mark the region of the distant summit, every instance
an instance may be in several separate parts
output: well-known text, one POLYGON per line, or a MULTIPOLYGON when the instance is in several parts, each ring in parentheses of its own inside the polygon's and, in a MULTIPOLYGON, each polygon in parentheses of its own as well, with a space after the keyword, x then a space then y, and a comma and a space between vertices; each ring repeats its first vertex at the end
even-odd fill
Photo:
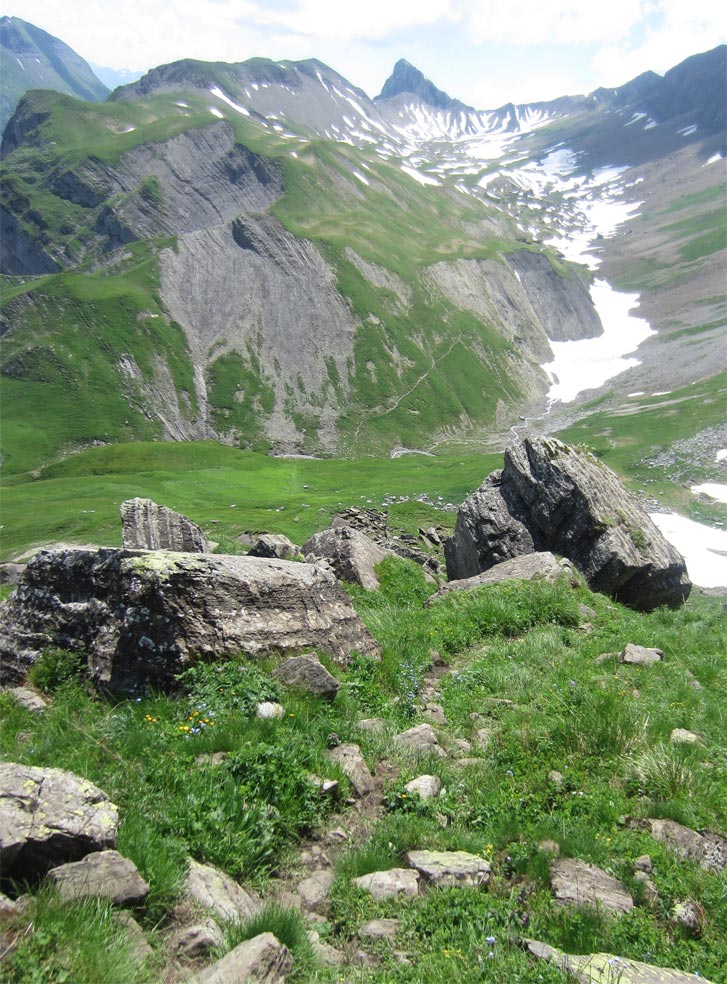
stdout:
POLYGON ((456 109, 469 109, 461 101, 454 99, 434 85, 421 71, 404 59, 400 59, 395 65, 392 74, 386 81, 380 94, 375 100, 389 99, 405 93, 416 95, 423 102, 437 109, 445 110, 456 109))
POLYGON ((0 74, 2 78, 2 89, 0 93, 0 133, 4 128, 22 96, 31 89, 48 89, 64 93, 86 101, 104 101, 110 91, 94 74, 87 62, 64 42, 35 26, 16 17, 1 16, 0 21, 0 74))

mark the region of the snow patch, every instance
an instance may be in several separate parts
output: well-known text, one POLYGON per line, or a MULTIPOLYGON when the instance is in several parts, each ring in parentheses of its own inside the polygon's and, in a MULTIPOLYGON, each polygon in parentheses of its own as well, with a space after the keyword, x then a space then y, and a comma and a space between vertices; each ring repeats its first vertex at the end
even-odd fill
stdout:
POLYGON ((220 119, 224 119, 224 114, 216 107, 208 107, 210 113, 220 119))
POLYGON ((616 293, 606 281, 596 281, 591 288, 591 296, 604 328, 603 334, 595 338, 562 342, 548 341, 555 357, 553 361, 543 366, 552 383, 548 396, 550 401, 571 402, 582 392, 602 386, 606 381, 639 364, 640 360, 631 355, 646 338, 656 333, 644 319, 632 316, 630 312, 638 301, 639 294, 616 293))
POLYGON ((696 124, 679 129, 677 132, 680 136, 686 137, 692 135, 697 131, 698 127, 696 124))
POLYGON ((402 164, 400 169, 413 178, 422 185, 441 186, 441 182, 435 179, 421 173, 412 168, 402 164))
POLYGON ((721 449, 716 452, 715 461, 719 462, 727 460, 727 449, 721 449))
POLYGON ((250 116, 250 112, 242 106, 236 103, 218 87, 214 87, 209 90, 211 94, 220 99, 236 111, 246 116, 250 116))
POLYGON ((352 173, 356 178, 364 184, 368 186, 370 185, 370 181, 362 174, 359 171, 355 170, 352 173))
POLYGON ((691 487, 690 491, 696 494, 701 494, 718 502, 727 504, 727 485, 716 483, 705 483, 691 487))
POLYGON ((181 101, 177 101, 173 104, 179 107, 187 109, 189 108, 189 104, 187 102, 181 101))
POLYGON ((708 588, 727 586, 727 532, 718 530, 676 514, 664 514, 656 513, 649 516, 662 534, 684 557, 690 579, 696 585, 708 588))
POLYGON ((723 159, 721 153, 718 152, 710 157, 703 166, 706 166, 715 163, 720 160, 723 159))

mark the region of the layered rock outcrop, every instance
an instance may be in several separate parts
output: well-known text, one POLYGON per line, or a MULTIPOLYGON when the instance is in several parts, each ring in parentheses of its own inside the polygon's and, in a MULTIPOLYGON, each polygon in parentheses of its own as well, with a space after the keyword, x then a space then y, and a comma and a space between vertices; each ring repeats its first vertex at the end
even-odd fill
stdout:
POLYGON ((331 573, 312 565, 271 559, 152 551, 65 549, 41 552, 31 561, 15 594, 0 608, 0 663, 4 680, 17 683, 45 647, 52 645, 88 653, 89 670, 96 683, 113 692, 127 692, 141 684, 169 689, 180 670, 198 660, 225 658, 238 653, 292 652, 308 647, 327 652, 335 661, 345 664, 353 651, 377 655, 377 647, 353 609, 350 599, 331 573))
POLYGON ((592 456, 551 438, 527 439, 507 449, 503 469, 492 474, 459 508, 454 535, 444 544, 449 580, 472 577, 512 557, 548 550, 568 558, 585 577, 591 589, 602 592, 643 611, 663 605, 677 606, 687 599, 691 587, 683 558, 664 538, 635 498, 625 489, 615 474, 592 456))
POLYGON ((200 527, 185 516, 157 503, 150 499, 137 498, 124 501, 120 507, 122 523, 122 544, 125 549, 148 550, 168 550, 180 552, 205 553, 209 551, 209 544, 200 527))

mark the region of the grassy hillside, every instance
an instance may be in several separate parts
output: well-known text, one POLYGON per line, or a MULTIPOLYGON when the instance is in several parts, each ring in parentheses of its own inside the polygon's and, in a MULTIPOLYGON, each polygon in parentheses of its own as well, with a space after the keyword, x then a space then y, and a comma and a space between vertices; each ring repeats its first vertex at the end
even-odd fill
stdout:
POLYGON ((294 952, 293 982, 431 982, 564 984, 562 972, 533 963, 516 942, 524 934, 577 953, 603 951, 692 972, 718 984, 727 982, 727 902, 723 874, 706 872, 624 821, 624 816, 670 818, 692 827, 727 833, 727 758, 724 703, 727 620, 719 605, 696 599, 680 611, 639 615, 579 588, 517 583, 486 588, 421 608, 429 589, 418 570, 399 560, 384 563, 381 592, 352 591, 357 609, 382 646, 382 660, 358 659, 340 676, 341 688, 332 704, 284 690, 269 674, 270 663, 245 659, 198 669, 183 680, 183 697, 153 695, 111 703, 89 692, 69 654, 50 650, 33 671, 33 681, 54 700, 44 714, 32 714, 1 695, 0 756, 15 762, 71 769, 100 785, 121 809, 120 851, 135 861, 152 890, 138 917, 154 950, 143 964, 133 962, 128 940, 103 901, 61 906, 50 889, 33 890, 26 910, 3 918, 4 981, 148 984, 166 979, 171 913, 189 856, 218 865, 262 893, 267 908, 252 924, 228 927, 225 948, 266 929, 276 933, 294 952), (467 850, 492 861, 492 877, 488 889, 431 889, 419 897, 376 902, 352 884, 352 877, 402 864, 411 849, 467 850), (325 967, 314 954, 300 914, 274 901, 309 873, 298 856, 302 847, 334 827, 350 832, 344 847, 327 847, 335 876, 328 913, 315 927, 325 942, 349 954, 364 947, 375 963, 325 967), (637 902, 630 914, 616 917, 554 905, 547 874, 554 852, 598 865, 622 880, 637 902), (376 776, 382 805, 369 816, 346 805, 347 781, 325 758, 331 734, 359 744, 376 776), (445 756, 410 757, 393 743, 393 735, 426 719, 425 701, 438 701, 447 721, 435 725, 445 756), (665 662, 650 668, 621 666, 612 655, 630 642, 664 649, 665 662), (377 916, 399 919, 393 941, 358 941, 358 927, 377 916), (444 791, 431 802, 406 793, 405 783, 424 772, 440 777, 444 791), (692 936, 674 926, 674 907, 685 898, 699 903, 700 929, 692 936), (306 777, 311 773, 339 778, 344 790, 337 804, 322 800, 306 777), (635 859, 649 853, 658 899, 652 903, 634 874, 635 859), (282 700, 286 715, 278 721, 257 721, 253 709, 260 699, 282 700), (685 746, 669 740, 674 727, 697 732, 699 742, 685 746), (432 678, 431 653, 435 648, 449 665, 432 678), (363 730, 361 718, 380 717, 381 733, 363 730))

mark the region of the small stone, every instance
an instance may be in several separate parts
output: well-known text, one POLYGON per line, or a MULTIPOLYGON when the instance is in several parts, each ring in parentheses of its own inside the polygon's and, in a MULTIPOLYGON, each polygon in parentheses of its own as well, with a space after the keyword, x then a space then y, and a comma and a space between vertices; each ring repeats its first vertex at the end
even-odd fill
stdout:
POLYGON ((548 774, 548 780, 555 788, 559 790, 563 788, 564 779, 563 774, 556 770, 551 770, 548 774))
POLYGON ((193 977, 187 984, 241 984, 241 982, 260 982, 266 984, 280 984, 291 972, 293 965, 292 956, 288 950, 272 933, 266 932, 242 943, 229 952, 222 958, 193 977))
POLYGON ((150 890, 149 885, 142 879, 134 863, 114 850, 108 850, 90 854, 80 861, 59 866, 49 871, 48 878, 58 887, 60 899, 65 902, 92 897, 106 898, 116 905, 137 905, 143 902, 150 890))
POLYGON ((551 839, 546 839, 542 841, 538 845, 540 851, 544 853, 550 854, 556 857, 560 856, 560 847, 558 843, 551 839))
POLYGON ((195 759, 195 764, 196 764, 202 767, 207 766, 216 766, 222 764, 228 757, 228 753, 224 752, 217 752, 215 753, 205 753, 198 755, 195 759))
POLYGON ((141 962, 154 953, 141 927, 127 910, 119 910, 112 913, 112 918, 115 923, 127 937, 130 947, 131 958, 135 962, 141 962))
POLYGON ((338 764, 349 780, 357 796, 362 797, 367 795, 373 791, 374 785, 373 777, 357 744, 344 743, 339 746, 328 751, 327 756, 331 762, 338 764))
POLYGON ((35 713, 43 711, 48 707, 49 703, 45 698, 36 692, 28 688, 19 686, 19 687, 10 688, 5 692, 24 708, 29 711, 35 713))
POLYGON ((472 749, 472 744, 465 739, 458 738, 453 740, 452 745, 452 752, 457 754, 460 757, 469 755, 472 749))
POLYGON ((373 718, 363 719, 358 722, 359 729, 366 732, 377 734, 383 734, 386 729, 386 722, 381 718, 375 717, 373 718))
POLYGON ((320 934, 315 930, 309 930, 307 934, 316 958, 322 963, 327 966, 339 966, 345 962, 346 958, 345 954, 328 944, 320 940, 320 934))
POLYGON ((316 775, 310 774, 307 779, 319 789, 322 794, 333 800, 337 799, 339 794, 339 782, 336 780, 322 778, 316 775))
POLYGON ((396 936, 400 925, 400 920, 393 918, 383 918, 370 921, 359 928, 358 933, 359 938, 379 939, 391 939, 396 936))
POLYGON ((423 800, 427 800, 438 797, 442 788, 442 784, 440 778, 434 775, 422 775, 405 784, 406 793, 418 795, 423 800))
POLYGON ((480 747, 484 750, 488 747, 492 739, 492 730, 489 728, 483 727, 485 728, 480 728, 475 732, 475 736, 480 747))
POLYGON ((209 919, 181 928, 174 932, 170 938, 168 944, 170 951, 178 956, 191 960, 206 956, 214 949, 223 946, 225 941, 223 933, 213 920, 209 919))
POLYGON ((447 720, 442 706, 435 703, 429 703, 425 705, 424 711, 424 715, 428 720, 440 725, 445 725, 447 720))
POLYGON ((359 888, 369 893, 376 901, 380 901, 401 895, 411 897, 418 895, 419 875, 417 871, 400 868, 396 868, 385 871, 375 872, 354 879, 354 884, 359 888))
POLYGON ((635 870, 647 873, 651 873, 653 869, 653 865, 652 860, 648 854, 639 856, 635 861, 634 866, 635 870))
POLYGON ((284 717, 285 713, 284 707, 277 702, 265 701, 257 703, 256 712, 256 717, 260 719, 279 719, 284 717))
POLYGON ((304 911, 311 912, 324 913, 328 908, 330 892, 335 878, 334 873, 329 869, 320 869, 315 871, 298 885, 298 894, 301 900, 301 905, 304 911))
POLYGON ((334 698, 340 686, 339 682, 323 665, 315 656, 294 656, 287 659, 273 671, 273 675, 284 684, 310 694, 330 699, 334 698))
POLYGON ((424 754, 430 752, 441 755, 445 754, 441 748, 433 728, 428 724, 421 724, 405 731, 395 736, 394 741, 398 746, 416 754, 424 754))
POLYGON ((189 901, 196 903, 211 912, 215 918, 228 922, 245 922, 260 912, 261 906, 259 899, 252 893, 241 886, 223 871, 212 866, 203 865, 191 859, 183 893, 189 901))
POLYGON ((334 845, 339 845, 348 842, 350 836, 348 832, 342 828, 335 828, 330 830, 325 834, 324 841, 329 844, 334 845))
POLYGON ((649 648, 629 643, 626 646, 619 656, 619 662, 629 665, 649 666, 659 662, 663 661, 664 654, 662 650, 655 648, 649 648))
POLYGON ((492 864, 484 858, 461 851, 448 852, 442 851, 410 851, 407 855, 407 861, 426 881, 444 887, 477 887, 488 884, 492 864))
POLYGON ((256 557, 288 560, 302 557, 300 548, 282 534, 262 534, 251 546, 248 555, 256 557))
POLYGON ((670 736, 670 742, 678 744, 702 744, 700 737, 695 733, 685 729, 679 728, 672 729, 670 736))
POLYGON ((701 936, 704 926, 704 911, 700 905, 692 900, 680 900, 675 903, 672 909, 670 920, 673 925, 689 936, 696 937, 701 936))
POLYGON ((635 871, 634 876, 635 880, 641 884, 643 901, 646 905, 653 906, 659 899, 659 895, 658 890, 646 871, 635 871))

